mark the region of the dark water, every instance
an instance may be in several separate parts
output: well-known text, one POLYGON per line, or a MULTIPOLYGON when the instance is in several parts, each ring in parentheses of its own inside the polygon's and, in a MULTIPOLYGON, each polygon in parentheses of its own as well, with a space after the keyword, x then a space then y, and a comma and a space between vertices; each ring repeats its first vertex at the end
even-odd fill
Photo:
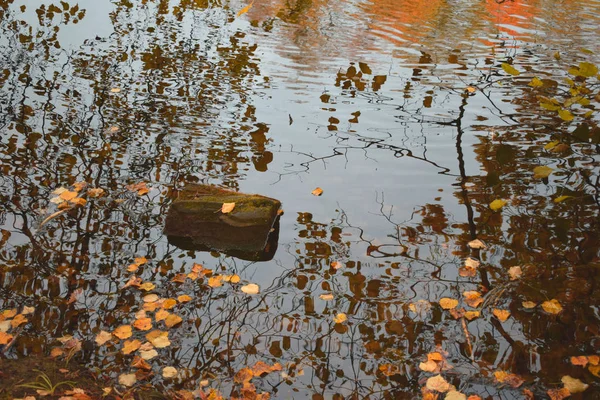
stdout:
POLYGON ((502 399, 523 398, 524 387, 543 399, 549 389, 561 388, 565 374, 591 385, 579 398, 600 396, 599 370, 571 365, 571 356, 599 354, 600 152, 598 77, 576 78, 567 71, 585 61, 597 65, 600 48, 600 2, 596 1, 338 1, 257 1, 246 15, 236 16, 246 3, 206 0, 57 2, 0 0, 0 311, 36 307, 5 357, 16 359, 47 354, 68 334, 86 343, 79 357, 115 385, 118 374, 135 371, 117 339, 112 346, 94 344, 95 335, 134 322, 146 292, 122 286, 135 274, 156 287, 149 292, 170 299, 187 293, 193 300, 174 308, 184 321, 169 330, 170 345, 149 361, 156 375, 140 381, 164 390, 196 390, 204 378, 226 398, 240 396, 234 373, 259 361, 282 364, 284 372, 252 380, 258 390, 278 399, 417 398, 431 374, 418 368, 430 352, 440 351, 452 367, 441 374, 462 393, 502 399), (222 254, 178 249, 163 234, 165 216, 177 190, 193 181, 275 197, 283 203, 278 249, 271 262, 250 262, 222 254), (439 307, 440 298, 456 298, 465 309, 464 291, 482 292, 481 316, 469 322, 439 307), (220 274, 239 274, 242 283, 211 288, 205 279, 174 283, 175 274, 190 272, 195 262, 220 274), (87 203, 44 221, 57 211, 53 190, 85 181, 89 186, 81 192, 87 203), (575 119, 567 121, 540 106, 539 95, 564 101, 578 95, 591 101, 570 107, 575 119), (519 389, 495 381, 494 371, 514 372, 526 381, 519 389), (482 261, 471 277, 458 273, 469 255, 482 261), (559 314, 546 313, 539 304, 555 298, 563 308, 559 314), (164 366, 175 366, 181 375, 173 381, 160 377, 164 366), (240 292, 241 284, 258 283, 261 294, 251 296, 240 292), (126 186, 145 181, 150 191, 140 196, 126 186), (126 269, 142 255, 149 261, 133 274, 126 269), (470 249, 466 244, 477 237, 489 245, 485 250, 470 249), (538 166, 553 168, 547 179, 533 176, 538 166), (508 269, 520 265, 524 276, 511 281, 508 269), (106 194, 96 199, 85 194, 89 188, 103 188, 106 194), (512 313, 504 323, 493 315, 494 308, 512 313), (495 213, 488 204, 500 198, 508 203, 495 213), (500 67, 510 63, 522 74, 512 77, 500 67), (334 325, 336 314, 345 312, 349 321, 334 325), (534 76, 544 80, 541 89, 528 85, 534 76), (522 301, 535 301, 537 308, 524 308, 522 301), (318 186, 325 192, 318 198, 310 193, 318 186), (332 292, 331 302, 319 298, 332 292))

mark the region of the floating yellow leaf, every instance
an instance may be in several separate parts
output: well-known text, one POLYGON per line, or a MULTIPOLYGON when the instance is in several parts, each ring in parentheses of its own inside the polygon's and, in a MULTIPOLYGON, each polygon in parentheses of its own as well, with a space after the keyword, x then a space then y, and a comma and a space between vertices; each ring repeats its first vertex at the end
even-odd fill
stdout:
POLYGON ((561 380, 564 385, 564 387, 568 389, 570 393, 579 393, 585 391, 589 386, 590 385, 584 383, 580 380, 566 375, 561 378, 561 380))
POLYGON ((141 345, 140 341, 136 339, 132 340, 126 340, 123 344, 122 353, 127 355, 139 349, 141 345))
POLYGON ((329 294, 322 294, 318 297, 320 297, 320 299, 327 301, 333 300, 334 298, 333 294, 327 293, 329 294))
POLYGON ((15 328, 22 324, 27 322, 28 321, 27 318, 22 315, 23 314, 19 314, 14 317, 15 318, 11 321, 11 325, 14 329, 15 328))
POLYGON ((154 349, 150 349, 148 350, 140 350, 140 357, 144 360, 149 360, 157 356, 158 356, 158 352, 154 349))
POLYGON ((551 299, 551 300, 543 302, 541 305, 544 311, 545 311, 550 314, 556 314, 560 313, 563 309, 563 308, 559 302, 555 299, 551 299))
POLYGON ((347 317, 345 313, 339 313, 334 317, 334 321, 337 325, 338 324, 345 322, 347 319, 347 317))
POLYGON ((444 400, 467 400, 467 396, 464 394, 455 390, 452 390, 448 392, 444 398, 444 400))
POLYGON ((158 310, 155 315, 155 320, 158 322, 167 318, 170 314, 169 312, 163 309, 158 310))
POLYGON ((433 360, 427 360, 426 362, 422 362, 419 364, 419 368, 423 371, 428 372, 434 372, 438 371, 439 367, 437 362, 433 360))
POLYGON ((112 88, 110 91, 113 93, 118 93, 122 90, 120 88, 114 87, 116 88, 112 88))
POLYGON ((474 258, 470 257, 469 256, 466 260, 465 258, 465 267, 475 269, 479 267, 481 263, 480 262, 480 261, 474 258))
POLYGON ((467 87, 466 89, 468 93, 472 93, 476 92, 477 89, 475 87, 471 86, 467 87))
POLYGON ((465 318, 470 321, 480 316, 480 311, 466 311, 464 315, 465 318))
POLYGON ((253 5, 253 0, 252 2, 240 10, 237 14, 238 17, 246 13, 251 9, 253 5))
POLYGON ((537 77, 534 77, 528 84, 529 86, 534 87, 541 87, 544 85, 542 80, 537 77))
POLYGON ((501 66, 504 71, 511 75, 515 76, 520 75, 520 72, 511 65, 507 63, 502 63, 501 66))
POLYGON ((150 294, 143 297, 143 301, 146 303, 152 303, 158 301, 159 297, 158 295, 154 294, 150 294))
POLYGON ((459 304, 458 300, 450 298, 441 298, 439 302, 440 306, 444 309, 448 310, 453 309, 459 304))
POLYGON ((496 199, 489 204, 490 209, 493 211, 497 211, 507 204, 508 203, 504 200, 500 199, 496 199))
POLYGON ((170 346, 170 342, 168 338, 168 332, 165 331, 155 330, 146 335, 146 339, 155 347, 158 348, 162 348, 170 346))
POLYGON ((148 330, 152 328, 152 322, 151 318, 143 318, 136 320, 133 324, 133 325, 136 329, 144 331, 148 330))
POLYGON ((318 187, 311 192, 314 196, 321 196, 323 194, 323 190, 319 187, 318 187))
POLYGON ((229 213, 232 212, 235 207, 235 203, 223 203, 221 208, 221 212, 225 214, 225 213, 229 213))
POLYGON ((170 314, 165 320, 165 325, 169 328, 170 328, 182 322, 182 318, 174 314, 170 314))
POLYGON ((9 332, 7 331, 11 329, 11 320, 8 320, 0 322, 0 332, 9 332))
POLYGON ((164 378, 168 379, 177 376, 178 372, 176 368, 168 366, 168 367, 163 368, 162 375, 164 378))
POLYGON ((68 201, 72 200, 78 196, 78 194, 77 192, 65 190, 65 191, 62 192, 59 197, 62 199, 66 201, 68 201))
POLYGON ((579 71, 578 75, 585 77, 592 77, 598 74, 598 67, 595 65, 591 63, 587 62, 581 62, 579 65, 579 71))
POLYGON ((430 390, 441 392, 446 392, 450 390, 451 386, 441 375, 436 375, 436 376, 428 378, 426 382, 426 388, 430 390))
POLYGON ((166 310, 167 310, 171 309, 177 305, 177 301, 175 299, 169 298, 170 299, 165 299, 161 307, 166 310))
POLYGON ((118 380, 119 384, 129 387, 134 385, 137 381, 136 375, 134 374, 123 374, 118 377, 118 380))
POLYGON ((260 289, 258 285, 251 283, 241 287, 241 291, 247 294, 252 294, 250 295, 257 294, 258 294, 260 289))
POLYGON ((568 110, 564 109, 560 109, 559 111, 558 109, 558 114, 561 119, 568 122, 568 121, 572 121, 574 118, 573 114, 568 110))
POLYGON ((551 173, 552 173, 553 169, 547 166, 538 166, 533 169, 534 174, 534 178, 539 179, 547 178, 551 173))
POLYGON ((554 203, 559 203, 564 201, 568 199, 573 197, 574 196, 565 195, 557 197, 558 198, 553 199, 554 203))
POLYGON ((193 299, 188 295, 181 295, 176 299, 181 303, 183 303, 191 301, 193 299))
POLYGON ((122 325, 120 326, 114 330, 112 334, 120 339, 126 339, 132 336, 132 329, 131 325, 122 325))
POLYGON ((150 282, 146 282, 139 286, 139 288, 146 291, 150 291, 154 289, 155 287, 156 286, 152 283, 150 282))
POLYGON ((496 316, 501 322, 505 322, 510 316, 511 315, 510 311, 507 310, 495 309, 493 311, 494 316, 496 316))
POLYGON ((103 345, 108 341, 112 339, 112 334, 103 330, 96 336, 95 341, 98 345, 103 345))

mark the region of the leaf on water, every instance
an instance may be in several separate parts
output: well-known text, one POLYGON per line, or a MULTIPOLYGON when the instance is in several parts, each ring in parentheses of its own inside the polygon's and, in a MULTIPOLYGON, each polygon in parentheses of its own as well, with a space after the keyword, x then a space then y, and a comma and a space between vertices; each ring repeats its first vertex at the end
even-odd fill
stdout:
POLYGON ((103 330, 96 336, 95 341, 99 346, 103 345, 108 341, 112 339, 112 334, 103 330))
POLYGON ((252 2, 243 8, 237 13, 237 17, 238 17, 246 13, 251 9, 253 5, 253 0, 252 2))
POLYGON ((524 383, 524 380, 517 375, 515 374, 509 373, 505 371, 495 371, 494 374, 496 380, 500 383, 507 384, 512 387, 516 388, 520 386, 524 383))
POLYGON ((165 325, 169 328, 171 328, 176 325, 182 322, 183 321, 182 318, 174 314, 170 314, 165 320, 165 325))
POLYGON ((463 294, 466 303, 471 307, 476 308, 483 303, 483 299, 482 294, 476 291, 465 291, 463 294))
POLYGON ((507 204, 508 203, 504 200, 500 199, 496 199, 489 204, 490 209, 493 211, 497 211, 499 210, 507 204))
POLYGON ((150 303, 155 302, 159 300, 159 296, 155 294, 150 294, 143 297, 143 301, 146 303, 150 303))
POLYGON ((522 277, 522 270, 520 266, 514 266, 510 268, 509 267, 508 273, 510 277, 511 280, 516 280, 522 277))
POLYGON ((472 93, 476 92, 477 89, 475 87, 471 86, 467 87, 466 89, 468 93, 472 93))
POLYGON ((551 173, 552 173, 553 169, 547 166, 538 166, 533 169, 534 177, 534 178, 539 179, 547 178, 551 173))
POLYGON ((595 65, 591 63, 587 62, 581 62, 579 65, 579 71, 578 75, 588 78, 588 77, 592 77, 598 74, 598 67, 595 65))
POLYGON ((85 198, 76 197, 70 201, 71 203, 80 206, 84 206, 87 204, 87 200, 83 199, 85 198))
POLYGON ((139 349, 141 345, 141 342, 137 339, 133 339, 135 340, 126 340, 123 344, 122 353, 127 355, 139 349))
POLYGON ((451 391, 449 391, 444 398, 444 400, 467 400, 467 396, 464 394, 460 392, 453 390, 451 391))
POLYGON ((142 282, 142 278, 140 277, 134 276, 133 275, 123 287, 123 289, 127 288, 128 287, 138 287, 140 286, 142 282))
POLYGON ((183 283, 186 281, 187 275, 183 273, 179 273, 174 276, 171 281, 174 282, 179 283, 183 283))
POLYGON ((68 191, 69 190, 63 187, 58 187, 60 188, 56 188, 52 193, 52 194, 59 195, 63 193, 64 192, 68 191))
POLYGON ((422 299, 421 299, 414 303, 410 303, 408 307, 410 311, 420 315, 425 314, 429 312, 431 308, 431 305, 429 301, 422 299))
POLYGON ((318 187, 311 192, 314 196, 321 196, 323 194, 323 190, 319 187, 318 187))
POLYGON ((557 146, 561 143, 558 141, 552 141, 545 145, 544 148, 546 150, 551 150, 557 146))
POLYGON ((93 198, 98 198, 103 196, 105 192, 104 189, 100 188, 90 188, 92 189, 88 189, 87 193, 88 197, 93 198))
POLYGON ((570 359, 572 365, 585 367, 588 363, 589 361, 587 356, 572 356, 570 359))
POLYGON ((151 318, 141 318, 134 321, 133 325, 136 329, 144 331, 149 330, 152 328, 152 322, 151 318))
POLYGON ((322 294, 319 296, 321 300, 330 301, 334 299, 334 298, 333 294, 329 293, 327 294, 322 294))
POLYGON ((139 286, 139 289, 146 291, 150 291, 154 289, 155 289, 156 286, 152 283, 150 282, 146 282, 139 286))
POLYGON ((11 324, 12 327, 15 328, 24 323, 28 322, 27 318, 22 315, 23 314, 18 314, 12 319, 11 324))
POLYGON ((390 377, 388 376, 393 376, 399 374, 400 370, 398 366, 387 363, 388 364, 383 364, 378 367, 379 371, 384 375, 390 377))
POLYGON ((164 368, 163 367, 162 375, 164 378, 169 379, 174 377, 177 376, 178 372, 176 368, 169 366, 164 368))
POLYGON ((481 263, 480 262, 480 261, 474 258, 470 257, 468 257, 465 261, 465 267, 475 269, 479 267, 481 263))
POLYGON ((78 197, 78 193, 73 191, 66 190, 62 192, 61 193, 59 196, 62 200, 68 201, 72 200, 77 197, 78 197))
POLYGON ((520 75, 520 72, 511 65, 507 63, 502 63, 501 66, 504 71, 509 74, 515 76, 520 75))
POLYGON ((476 318, 480 317, 480 311, 466 311, 464 315, 465 318, 470 321, 476 318))
POLYGON ((170 314, 169 312, 163 309, 161 309, 155 313, 155 321, 158 322, 167 318, 170 314))
POLYGON ((232 202, 234 203, 223 203, 221 208, 221 212, 225 214, 228 213, 232 212, 235 207, 236 203, 232 202))
POLYGON ((511 314, 509 310, 494 309, 493 311, 493 315, 497 317, 501 322, 505 322, 510 316, 511 314))
POLYGON ((573 197, 574 196, 565 195, 557 197, 558 198, 553 199, 554 203, 559 203, 564 201, 568 199, 573 197))
POLYGON ((476 276, 477 272, 477 270, 473 268, 467 267, 460 267, 458 271, 460 276, 463 277, 472 277, 476 276))
POLYGON ((243 384, 250 381, 254 376, 253 370, 247 367, 246 367, 237 372, 234 377, 234 382, 239 384, 243 384))
POLYGON ((241 291, 247 294, 252 294, 250 295, 258 294, 260 289, 259 286, 253 283, 251 283, 241 287, 241 291))
POLYGON ((158 352, 154 349, 150 349, 148 350, 140 350, 140 357, 144 360, 149 360, 157 356, 158 356, 158 352))
POLYGON ((340 324, 346 321, 347 319, 347 317, 345 313, 338 313, 334 318, 334 323, 339 324, 340 324))
POLYGON ((122 325, 120 326, 114 330, 112 334, 120 339, 126 339, 132 336, 132 329, 131 325, 122 325))
POLYGON ((580 380, 567 375, 561 378, 562 383, 563 383, 565 388, 567 388, 570 392, 574 394, 576 393, 580 393, 586 390, 589 386, 589 385, 584 383, 580 380))
POLYGON ((168 310, 173 308, 177 305, 177 301, 174 299, 170 298, 164 300, 161 306, 163 309, 168 310))
POLYGON ((523 301, 522 304, 523 307, 527 309, 531 309, 536 307, 538 305, 534 302, 530 301, 523 301))
POLYGON ((458 300, 450 298, 441 298, 439 302, 440 306, 444 309, 448 310, 453 309, 459 304, 458 300))
POLYGON ((146 335, 146 339, 155 347, 158 348, 162 348, 170 346, 170 342, 168 338, 168 332, 165 331, 155 330, 146 335))
POLYGON ((426 388, 433 391, 444 392, 446 392, 450 390, 451 386, 441 375, 437 375, 433 377, 428 378, 426 384, 426 388))
POLYGON ((337 270, 343 267, 343 265, 342 263, 338 261, 335 261, 331 263, 331 267, 336 270, 337 270))
POLYGON ((563 309, 563 308, 559 302, 555 299, 551 299, 551 300, 543 302, 541 305, 544 311, 550 314, 551 314, 555 315, 560 313, 563 309))
POLYGON ((487 248, 486 244, 482 241, 478 239, 476 239, 469 242, 468 241, 468 246, 473 249, 485 249, 487 248))
POLYGON ((122 385, 129 387, 134 385, 137 381, 137 379, 135 374, 121 374, 118 378, 118 382, 122 385))
POLYGON ((9 343, 13 338, 13 335, 0 331, 0 345, 5 345, 9 343))
POLYGON ((556 389, 551 389, 547 391, 547 393, 551 400, 561 400, 566 398, 570 396, 571 394, 569 390, 567 388, 563 387, 564 388, 556 389))
POLYGON ((208 285, 213 288, 216 288, 222 286, 223 276, 221 275, 217 275, 210 277, 208 280, 208 285))
POLYGON ((150 370, 153 368, 140 356, 135 356, 132 362, 131 366, 135 368, 146 370, 150 370))
POLYGON ((281 364, 277 363, 273 364, 273 366, 271 366, 266 363, 262 361, 258 361, 252 368, 252 372, 255 377, 259 377, 263 375, 263 374, 267 374, 275 371, 279 371, 283 369, 282 368, 281 364))
POLYGON ((573 114, 568 110, 564 109, 560 109, 559 111, 558 109, 558 114, 561 119, 568 122, 573 120, 574 118, 573 114))
POLYGON ((118 93, 122 90, 120 88, 116 87, 115 88, 111 88, 110 92, 111 91, 113 93, 118 93))
POLYGON ((588 359, 590 364, 596 366, 600 364, 600 357, 596 355, 591 355, 587 357, 589 358, 588 359))
POLYGON ((528 84, 529 86, 534 87, 541 87, 544 85, 542 80, 537 77, 534 77, 528 84))
POLYGON ((8 320, 0 322, 0 332, 4 332, 4 333, 8 332, 8 331, 11 327, 11 320, 8 320))
POLYGON ((178 302, 183 303, 191 301, 192 299, 193 298, 188 295, 181 295, 177 297, 178 302))
POLYGON ((138 196, 142 196, 148 193, 149 193, 149 189, 146 184, 145 182, 140 182, 136 184, 127 185, 126 187, 129 191, 136 192, 137 192, 138 196))
POLYGON ((419 369, 426 372, 439 372, 438 363, 433 360, 428 360, 425 362, 421 362, 419 365, 419 369))

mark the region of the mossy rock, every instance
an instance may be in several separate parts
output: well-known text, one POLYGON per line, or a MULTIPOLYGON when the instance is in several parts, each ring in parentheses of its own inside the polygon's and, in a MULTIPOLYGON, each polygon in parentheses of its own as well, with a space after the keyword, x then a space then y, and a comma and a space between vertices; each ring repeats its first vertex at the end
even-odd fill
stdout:
POLYGON ((278 200, 255 194, 244 194, 208 185, 190 184, 180 191, 177 199, 173 203, 168 213, 165 228, 165 232, 170 242, 182 248, 205 251, 213 249, 245 259, 260 260, 274 255, 273 235, 271 234, 276 222, 281 204, 278 200), (235 203, 234 209, 229 213, 224 214, 220 211, 223 203, 235 203))

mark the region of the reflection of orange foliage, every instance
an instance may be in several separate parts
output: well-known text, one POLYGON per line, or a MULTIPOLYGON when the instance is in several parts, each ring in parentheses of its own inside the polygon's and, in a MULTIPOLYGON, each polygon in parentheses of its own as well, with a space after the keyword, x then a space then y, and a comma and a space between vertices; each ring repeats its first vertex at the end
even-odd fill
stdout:
POLYGON ((439 12, 442 6, 448 5, 444 0, 413 0, 409 1, 387 0, 372 0, 362 7, 365 13, 370 16, 372 21, 370 27, 375 35, 396 42, 417 42, 435 28, 435 19, 439 12))
POLYGON ((527 29, 532 20, 535 16, 541 9, 538 0, 534 0, 525 5, 521 0, 507 1, 499 4, 494 0, 486 0, 486 18, 496 25, 498 30, 513 37, 523 36, 519 28, 527 29), (518 29, 510 29, 514 27, 518 29))

